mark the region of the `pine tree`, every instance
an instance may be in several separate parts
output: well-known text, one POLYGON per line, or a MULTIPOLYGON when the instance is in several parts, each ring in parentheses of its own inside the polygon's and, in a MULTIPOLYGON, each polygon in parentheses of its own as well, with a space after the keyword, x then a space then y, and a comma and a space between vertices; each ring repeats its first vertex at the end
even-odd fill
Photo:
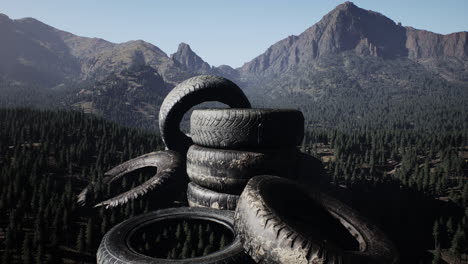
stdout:
POLYGON ((90 253, 94 245, 94 236, 95 236, 93 228, 93 219, 89 217, 86 227, 85 235, 86 239, 86 250, 90 253))
POLYGON ((37 247, 37 249, 35 255, 35 263, 38 264, 42 264, 44 259, 44 254, 43 245, 41 244, 40 243, 37 247))
POLYGON ((209 237, 209 244, 210 246, 214 246, 215 242, 214 243, 215 237, 214 231, 213 233, 212 231, 209 237))
POLYGON ((180 223, 178 224, 177 225, 175 235, 175 237, 178 241, 182 236, 182 230, 181 232, 182 228, 180 223))
POLYGON ((438 220, 435 220, 433 228, 434 247, 434 248, 438 248, 439 247, 439 243, 440 229, 438 220))
POLYGON ((459 225, 455 234, 453 238, 451 243, 450 252, 456 256, 456 257, 460 258, 462 253, 466 250, 465 235, 464 231, 460 225, 459 225))
POLYGON ((76 244, 76 248, 78 252, 84 252, 85 247, 85 243, 84 232, 83 228, 81 227, 77 237, 76 244))
POLYGON ((219 249, 223 249, 226 245, 226 239, 225 234, 223 234, 220 239, 220 242, 219 249))
POLYGON ((435 249, 434 254, 433 252, 434 257, 432 261, 432 264, 437 264, 441 263, 442 256, 441 255, 441 250, 439 246, 438 245, 435 249))
POLYGON ((189 242, 187 241, 185 241, 185 242, 182 249, 181 253, 181 257, 180 258, 184 259, 189 257, 189 253, 191 252, 191 247, 189 242))
MULTIPOLYGON (((23 243, 22 246, 22 262, 25 264, 31 264, 33 263, 33 259, 31 245, 30 236, 26 234, 24 237, 23 243)), ((8 262, 4 262, 2 263, 6 263, 8 262)))
POLYGON ((5 248, 2 256, 2 263, 11 263, 12 261, 12 253, 10 248, 5 248))

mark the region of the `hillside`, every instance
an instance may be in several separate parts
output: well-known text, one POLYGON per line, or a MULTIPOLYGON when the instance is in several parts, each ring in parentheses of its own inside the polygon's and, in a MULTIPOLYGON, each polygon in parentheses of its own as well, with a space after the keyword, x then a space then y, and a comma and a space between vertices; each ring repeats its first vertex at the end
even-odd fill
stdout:
POLYGON ((169 56, 156 46, 140 40, 116 44, 102 39, 82 37, 56 29, 32 18, 11 20, 5 15, 0 15, 0 36, 5 36, 0 42, 0 90, 3 95, 0 99, 0 106, 27 106, 53 108, 80 109, 97 114, 125 125, 154 129, 161 96, 182 80, 198 74, 217 74, 231 79, 244 89, 256 106, 292 107, 301 109, 306 115, 307 124, 324 127, 357 126, 381 127, 385 123, 394 126, 413 128, 464 127, 467 108, 463 98, 468 98, 468 56, 467 31, 442 35, 401 25, 379 13, 360 8, 350 2, 345 2, 326 14, 320 21, 297 36, 290 36, 274 44, 262 54, 237 69, 225 65, 212 67, 193 51, 187 43, 181 43, 176 53, 169 56), (163 80, 149 80, 135 76, 147 76, 150 67, 163 80), (446 119, 457 124, 447 124, 443 121, 446 115, 455 117, 446 119), (121 88, 116 88, 112 80, 117 80, 121 88), (440 116, 439 120, 434 123, 433 116, 440 116), (127 90, 124 86, 140 88, 127 90))
MULTIPOLYGON (((133 215, 171 204, 172 200, 165 201, 165 195, 155 198, 160 202, 150 204, 144 199, 117 210, 103 210, 81 207, 76 204, 76 195, 92 179, 97 180, 103 177, 103 172, 120 163, 133 157, 163 148, 157 135, 144 133, 134 129, 124 128, 110 122, 77 112, 34 111, 26 109, 0 109, 0 216, 0 263, 69 263, 74 262, 95 263, 95 252, 103 234, 114 225, 133 215)), ((133 175, 136 181, 131 177, 101 192, 107 194, 125 190, 152 175, 150 171, 140 170, 133 175)))
POLYGON ((170 83, 177 83, 187 78, 191 75, 181 68, 179 64, 173 60, 157 47, 141 40, 130 41, 118 44, 109 42, 103 39, 83 37, 51 27, 33 18, 28 18, 12 20, 4 14, 0 14, 0 34, 2 38, 2 46, 0 50, 0 73, 4 80, 18 82, 25 85, 35 83, 47 88, 59 85, 68 81, 75 82, 105 78, 108 74, 121 71, 135 65, 148 65, 160 72, 165 80, 170 83))
POLYGON ((156 118, 159 111, 159 107, 167 94, 173 86, 163 80, 162 76, 152 67, 142 65, 140 66, 134 66, 112 74, 102 80, 86 85, 82 85, 66 98, 73 109, 80 110, 86 113, 91 113, 126 126, 143 128, 149 130, 154 130, 158 127, 156 118))
MULTIPOLYGON (((147 134, 137 130, 125 128, 101 119, 80 113, 60 111, 42 111, 23 109, 0 109, 0 226, 0 255, 2 263, 48 263, 93 262, 97 247, 103 234, 114 225, 131 216, 159 208, 174 206, 174 190, 130 202, 125 206, 109 210, 81 207, 76 204, 76 196, 90 180, 98 181, 108 169, 129 159, 162 148, 162 143, 157 134, 147 134)), ((432 258, 428 251, 434 249, 434 243, 438 243, 446 256, 461 254, 466 240, 462 235, 467 226, 468 212, 468 158, 468 135, 466 130, 458 132, 432 132, 422 133, 403 129, 381 130, 358 130, 313 128, 308 130, 301 150, 319 158, 324 162, 330 185, 322 185, 323 189, 334 194, 372 220, 390 237, 400 251, 402 263, 430 263, 432 258), (434 225, 438 227, 438 232, 433 231, 434 225)), ((108 187, 96 187, 96 200, 116 194, 146 180, 154 174, 153 170, 141 170, 108 187)))

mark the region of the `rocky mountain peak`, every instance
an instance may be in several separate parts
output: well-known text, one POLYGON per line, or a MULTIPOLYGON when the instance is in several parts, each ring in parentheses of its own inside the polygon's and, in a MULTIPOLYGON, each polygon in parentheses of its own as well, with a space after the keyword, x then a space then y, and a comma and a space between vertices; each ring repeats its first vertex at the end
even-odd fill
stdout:
POLYGON ((406 36, 406 32, 405 28, 398 25, 393 21, 379 13, 359 8, 351 2, 346 2, 338 6, 323 17, 319 22, 307 29, 297 37, 291 36, 278 42, 272 46, 263 54, 243 66, 241 70, 252 73, 281 72, 330 54, 335 54, 346 51, 353 51, 360 55, 366 55, 383 57, 387 57, 407 56, 407 51, 405 47, 406 36))
POLYGON ((185 67, 187 70, 198 73, 209 73, 211 70, 211 66, 198 56, 191 48, 188 44, 182 42, 179 44, 177 52, 171 55, 171 58, 185 67))
POLYGON ((0 13, 0 21, 7 21, 11 19, 5 14, 1 13, 0 13))
POLYGON ((339 5, 334 9, 338 10, 347 10, 356 9, 358 8, 354 3, 350 1, 347 1, 339 5))

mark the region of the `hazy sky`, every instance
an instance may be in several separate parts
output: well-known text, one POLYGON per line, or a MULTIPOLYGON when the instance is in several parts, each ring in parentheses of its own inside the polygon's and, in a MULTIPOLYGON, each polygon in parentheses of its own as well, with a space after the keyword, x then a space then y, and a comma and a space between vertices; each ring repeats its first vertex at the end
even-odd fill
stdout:
MULTIPOLYGON (((195 52, 211 65, 227 64, 234 67, 238 67, 262 53, 272 44, 290 35, 297 35, 320 20, 325 14, 344 1, 328 0, 232 0, 228 1, 220 0, 133 0, 0 0, 0 13, 4 13, 12 18, 32 17, 52 26, 81 36, 98 37, 117 43, 130 40, 141 39, 156 45, 169 55, 175 52, 180 42, 188 43, 195 52)), ((468 31, 468 0, 357 0, 353 3, 362 8, 377 11, 404 25, 444 34, 461 31, 468 31)))

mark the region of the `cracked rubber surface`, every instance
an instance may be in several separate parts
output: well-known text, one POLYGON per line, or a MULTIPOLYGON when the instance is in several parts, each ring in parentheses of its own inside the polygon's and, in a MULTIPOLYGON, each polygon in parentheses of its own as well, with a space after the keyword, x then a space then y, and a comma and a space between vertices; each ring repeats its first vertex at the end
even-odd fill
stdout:
POLYGON ((246 251, 257 263, 276 263, 289 264, 320 263, 324 264, 339 263, 352 263, 369 264, 374 263, 391 264, 398 263, 398 255, 393 245, 382 232, 352 209, 341 202, 316 190, 312 192, 303 189, 292 181, 282 178, 271 176, 256 176, 249 181, 239 200, 235 215, 235 228, 246 251))
POLYGON ((196 145, 192 145, 187 152, 187 174, 191 181, 203 187, 219 192, 234 194, 239 195, 243 190, 249 179, 257 175, 269 174, 284 177, 293 177, 297 169, 301 164, 300 153, 296 148, 283 149, 257 149, 246 151, 242 150, 231 150, 207 148, 196 145))
POLYGON ((221 250, 202 257, 182 259, 160 259, 154 258, 140 254, 131 248, 129 241, 131 234, 140 229, 159 220, 176 219, 197 219, 213 221, 223 225, 233 231, 233 212, 217 210, 206 208, 172 208, 152 212, 132 218, 121 223, 111 229, 102 239, 96 256, 98 264, 121 264, 128 263, 132 264, 143 263, 151 263, 156 264, 167 263, 220 264, 249 264, 254 262, 244 251, 237 236, 234 237, 234 241, 221 250))
POLYGON ((188 202, 191 207, 208 207, 216 209, 225 210, 235 210, 239 196, 238 195, 223 193, 216 192, 202 187, 192 182, 189 182, 187 190, 187 196, 188 202))
POLYGON ((289 109, 236 109, 212 109, 194 110, 191 116, 190 124, 192 139, 195 144, 206 147, 233 149, 254 148, 284 148, 297 146, 301 144, 304 134, 304 118, 301 111, 289 109))
MULTIPOLYGON (((135 199, 153 191, 157 191, 158 188, 170 188, 178 182, 182 182, 186 181, 184 159, 182 159, 181 155, 173 151, 159 151, 146 154, 130 160, 123 163, 106 172, 103 180, 103 184, 110 184, 114 181, 123 177, 133 171, 146 167, 156 167, 157 171, 155 175, 145 182, 138 186, 112 198, 106 200, 99 203, 95 206, 115 207, 126 203, 131 200, 135 199)), ((89 203, 90 187, 96 183, 91 183, 90 186, 86 187, 78 196, 77 202, 82 205, 89 203)))
POLYGON ((168 149, 177 151, 184 155, 192 143, 192 139, 181 131, 179 126, 184 114, 194 106, 209 101, 215 101, 223 103, 231 107, 242 108, 250 108, 251 106, 249 101, 241 89, 235 84, 229 80, 221 77, 210 75, 200 75, 186 80, 178 85, 167 95, 162 104, 159 113, 159 126, 162 139, 168 149))

